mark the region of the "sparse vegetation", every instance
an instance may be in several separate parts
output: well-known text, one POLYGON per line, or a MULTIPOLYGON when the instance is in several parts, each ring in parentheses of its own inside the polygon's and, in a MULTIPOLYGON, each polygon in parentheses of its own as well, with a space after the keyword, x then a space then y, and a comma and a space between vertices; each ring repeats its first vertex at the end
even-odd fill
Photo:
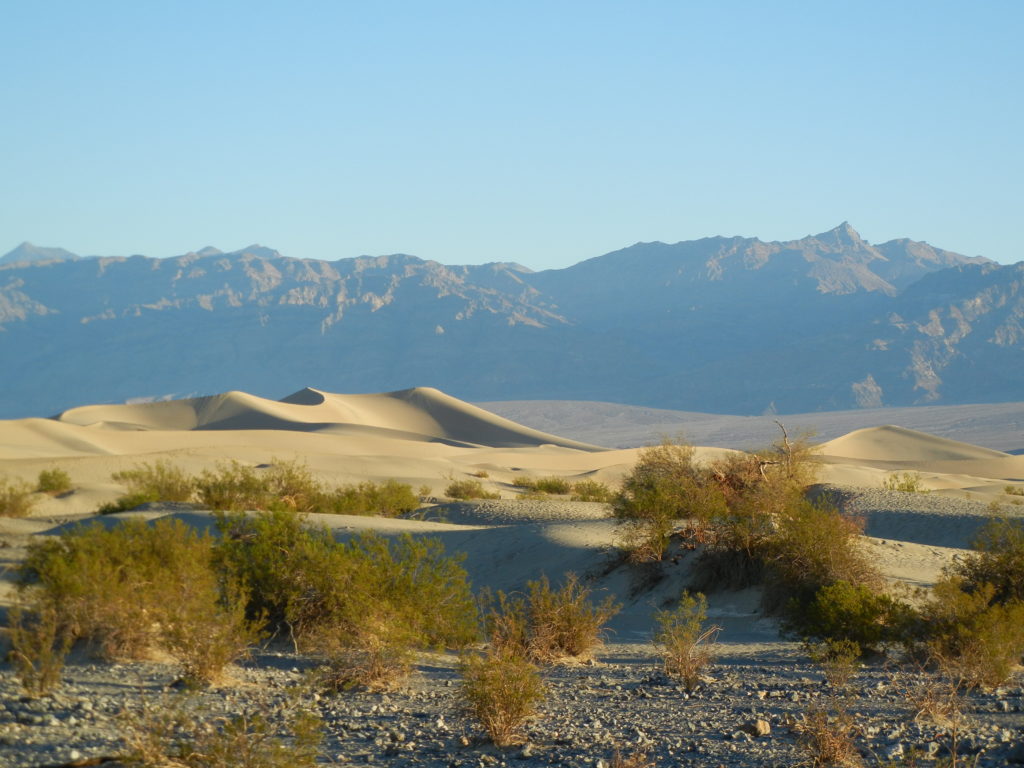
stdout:
POLYGON ((35 504, 35 500, 32 496, 32 488, 28 483, 14 480, 0 479, 0 517, 25 517, 30 514, 35 504))
POLYGON ((50 469, 41 470, 38 476, 36 491, 53 495, 58 495, 66 493, 72 489, 72 484, 71 479, 67 472, 59 468, 55 467, 50 469))
POLYGON ((414 511, 420 506, 420 499, 413 491, 410 485, 391 479, 383 482, 368 481, 355 484, 343 485, 323 494, 321 500, 317 506, 317 511, 339 514, 372 515, 394 517, 414 511))
POLYGON ((179 467, 165 460, 157 460, 151 464, 144 463, 132 469, 119 471, 112 475, 112 479, 125 485, 127 489, 126 496, 145 500, 137 503, 162 501, 167 502, 186 502, 191 500, 195 490, 194 481, 179 467))
POLYGON ((862 647, 855 642, 845 639, 827 639, 818 643, 805 642, 805 647, 811 660, 821 667, 826 679, 834 691, 845 691, 848 684, 860 665, 860 660, 862 653, 862 647))
POLYGON ((575 574, 568 573, 561 589, 553 590, 546 576, 542 575, 539 580, 528 582, 526 595, 507 595, 499 591, 485 614, 485 626, 493 652, 514 655, 534 661, 548 663, 569 657, 580 659, 589 658, 600 643, 604 625, 620 610, 610 596, 597 606, 590 601, 591 590, 581 584, 575 574))
POLYGON ((684 592, 676 609, 672 611, 659 611, 655 616, 659 628, 654 637, 655 644, 660 649, 667 674, 682 680, 687 690, 692 691, 698 683, 701 672, 714 661, 715 653, 715 641, 721 628, 715 625, 706 626, 707 602, 703 594, 692 595, 688 592, 684 592))
POLYGON ((594 480, 583 480, 573 484, 571 501, 611 503, 615 495, 612 489, 604 483, 594 480))
POLYGON ((572 485, 566 478, 555 476, 549 476, 537 478, 531 478, 528 476, 523 475, 514 477, 513 484, 539 494, 549 494, 560 495, 569 494, 572 489, 572 485))
POLYGON ((915 472, 905 472, 889 475, 883 482, 883 488, 887 490, 911 493, 928 493, 928 490, 923 486, 920 474, 915 472))
POLYGON ((535 712, 538 703, 543 699, 544 691, 536 666, 517 654, 499 652, 490 654, 468 654, 462 657, 460 664, 462 679, 462 695, 469 711, 483 726, 494 744, 501 747, 522 742, 522 726, 535 712))
POLYGON ((1020 496, 1024 496, 1024 487, 1011 485, 1006 485, 1003 492, 1009 495, 1020 496))
POLYGON ((36 697, 46 695, 59 685, 66 655, 70 647, 70 637, 61 631, 58 613, 53 605, 43 603, 33 606, 14 605, 8 612, 11 647, 9 658, 23 690, 27 695, 36 697))
POLYGON ((482 484, 479 480, 473 480, 466 479, 462 480, 452 480, 445 489, 444 494, 448 497, 454 499, 466 500, 475 499, 500 499, 500 494, 496 492, 489 492, 485 490, 482 484))
POLYGON ((853 738, 856 731, 856 725, 851 715, 842 709, 832 714, 821 708, 814 708, 807 715, 803 721, 798 724, 798 745, 806 758, 806 765, 816 768, 836 767, 843 768, 853 768, 864 765, 864 761, 857 749, 853 738))
POLYGON ((248 708, 236 715, 208 717, 188 709, 185 702, 164 700, 159 706, 128 713, 123 717, 125 752, 117 758, 118 764, 143 768, 315 768, 323 736, 321 721, 292 693, 277 705, 264 704, 248 708))
POLYGON ((32 545, 20 572, 21 590, 33 589, 41 617, 52 611, 62 642, 85 641, 105 659, 138 658, 157 646, 169 652, 181 663, 187 683, 199 685, 212 681, 223 666, 242 654, 254 637, 254 631, 244 620, 236 594, 223 590, 223 583, 212 570, 212 544, 209 536, 199 534, 178 520, 157 520, 152 526, 132 519, 110 528, 97 524, 80 526, 57 538, 32 545))

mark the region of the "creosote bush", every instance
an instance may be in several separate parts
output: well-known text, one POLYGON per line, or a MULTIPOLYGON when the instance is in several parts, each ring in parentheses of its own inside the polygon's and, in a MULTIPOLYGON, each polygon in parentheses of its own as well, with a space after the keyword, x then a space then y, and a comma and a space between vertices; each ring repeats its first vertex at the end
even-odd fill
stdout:
POLYGON ((537 669, 531 662, 516 654, 500 652, 488 654, 467 654, 461 658, 459 667, 462 678, 461 693, 469 712, 481 723, 496 746, 503 747, 523 742, 522 728, 528 718, 534 714, 538 703, 543 699, 544 689, 537 669))
POLYGON ((371 515, 394 517, 414 511, 420 506, 420 499, 413 491, 410 485, 391 479, 380 483, 369 481, 339 486, 323 493, 317 506, 317 511, 336 514, 371 515))
POLYGON ((38 477, 36 490, 40 492, 47 493, 53 495, 59 495, 70 491, 72 487, 71 479, 67 472, 57 467, 40 471, 38 477))
POLYGON ((555 476, 549 476, 537 478, 532 478, 524 475, 522 476, 516 476, 513 481, 515 485, 540 494, 547 494, 562 495, 570 493, 572 489, 572 485, 566 478, 555 476))
POLYGON ((30 514, 35 504, 35 500, 32 496, 32 487, 25 482, 5 479, 0 479, 0 517, 25 517, 30 514))
POLYGON ((97 524, 78 526, 58 538, 30 545, 28 555, 19 572, 20 589, 32 592, 41 616, 52 609, 63 641, 83 640, 104 659, 141 658, 157 647, 169 652, 182 664, 185 681, 198 686, 212 681, 224 665, 243 654, 255 637, 255 629, 244 620, 239 593, 224 589, 224 582, 212 571, 213 541, 177 520, 158 520, 151 525, 130 519, 110 528, 97 524))
POLYGON ((126 496, 145 500, 137 503, 162 501, 167 502, 189 502, 194 494, 194 481, 180 468, 165 460, 158 460, 152 463, 144 463, 134 468, 117 472, 112 475, 112 479, 125 485, 127 489, 126 496))
POLYGON ((612 489, 604 483, 594 480, 584 480, 573 483, 571 501, 611 503, 615 495, 612 489))
POLYGON ((620 609, 611 596, 596 606, 590 601, 591 590, 581 584, 575 574, 569 572, 561 589, 553 590, 545 574, 539 580, 528 582, 526 595, 507 595, 499 590, 494 600, 484 599, 490 603, 484 617, 485 627, 493 652, 514 655, 537 662, 548 663, 567 658, 587 659, 600 644, 604 625, 620 609))
POLYGON ((866 584, 839 580, 819 588, 810 602, 802 602, 795 598, 788 607, 785 625, 788 630, 802 636, 809 647, 818 644, 833 655, 855 648, 857 657, 880 654, 885 646, 903 642, 911 632, 915 619, 915 613, 911 607, 866 584))
POLYGON ((692 595, 688 592, 684 592, 676 609, 671 611, 659 611, 655 616, 658 626, 654 639, 655 645, 659 647, 664 663, 666 674, 681 679, 689 692, 698 685, 700 673, 713 662, 715 655, 715 641, 721 628, 715 625, 706 626, 707 602, 703 594, 692 595))
POLYGON ((430 647, 461 647, 477 639, 477 610, 460 559, 447 556, 437 539, 414 539, 407 535, 391 540, 370 533, 338 543, 326 529, 305 526, 303 516, 281 509, 248 515, 237 513, 221 515, 218 522, 223 537, 216 553, 222 569, 236 578, 249 597, 249 618, 262 617, 268 630, 291 638, 297 648, 318 652, 326 659, 322 682, 334 688, 355 684, 375 687, 402 677, 414 649, 430 647))
POLYGON ((485 490, 482 484, 479 480, 474 480, 464 479, 462 480, 452 480, 446 487, 444 493, 448 498, 465 500, 474 499, 500 499, 500 494, 496 492, 489 492, 485 490))

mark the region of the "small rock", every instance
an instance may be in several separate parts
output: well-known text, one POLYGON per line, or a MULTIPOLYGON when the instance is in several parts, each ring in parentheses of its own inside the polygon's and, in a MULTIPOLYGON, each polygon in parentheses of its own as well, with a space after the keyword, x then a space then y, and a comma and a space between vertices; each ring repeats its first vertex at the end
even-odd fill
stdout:
POLYGON ((900 741, 892 744, 887 745, 884 750, 884 755, 887 760, 894 760, 902 757, 905 753, 905 747, 900 741))
POLYGON ((742 730, 754 737, 762 737, 770 735, 771 731, 770 723, 766 720, 762 718, 758 718, 742 726, 742 730))

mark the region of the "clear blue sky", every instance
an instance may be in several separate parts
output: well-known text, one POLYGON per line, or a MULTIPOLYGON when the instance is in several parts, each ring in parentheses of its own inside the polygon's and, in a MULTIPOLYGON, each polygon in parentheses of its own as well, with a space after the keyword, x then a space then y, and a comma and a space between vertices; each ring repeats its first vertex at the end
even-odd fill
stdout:
POLYGON ((517 261, 536 269, 563 266, 639 241, 676 241, 721 234, 790 240, 849 221, 872 243, 903 236, 1008 263, 1024 259, 1024 2, 863 1, 581 2, 345 2, 0 0, 3 58, 0 76, 0 254, 24 240, 86 254, 175 255, 210 244, 228 250, 257 242, 296 257, 336 258, 403 252, 448 263, 517 261))

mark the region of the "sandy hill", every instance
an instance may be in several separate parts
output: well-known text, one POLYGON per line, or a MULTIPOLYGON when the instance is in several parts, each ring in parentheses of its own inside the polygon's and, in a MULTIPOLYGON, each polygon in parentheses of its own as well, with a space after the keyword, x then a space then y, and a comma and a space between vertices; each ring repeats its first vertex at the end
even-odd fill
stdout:
POLYGON ((980 461, 1009 458, 1009 454, 893 425, 887 425, 857 430, 821 445, 817 453, 823 456, 863 459, 876 462, 890 462, 980 461))
POLYGON ((96 405, 69 409, 55 418, 62 423, 119 430, 263 430, 314 431, 353 427, 468 446, 513 447, 552 445, 590 451, 603 450, 595 446, 562 438, 523 426, 427 386, 381 394, 340 395, 307 388, 275 401, 236 391, 212 396, 164 402, 122 405, 96 405))

